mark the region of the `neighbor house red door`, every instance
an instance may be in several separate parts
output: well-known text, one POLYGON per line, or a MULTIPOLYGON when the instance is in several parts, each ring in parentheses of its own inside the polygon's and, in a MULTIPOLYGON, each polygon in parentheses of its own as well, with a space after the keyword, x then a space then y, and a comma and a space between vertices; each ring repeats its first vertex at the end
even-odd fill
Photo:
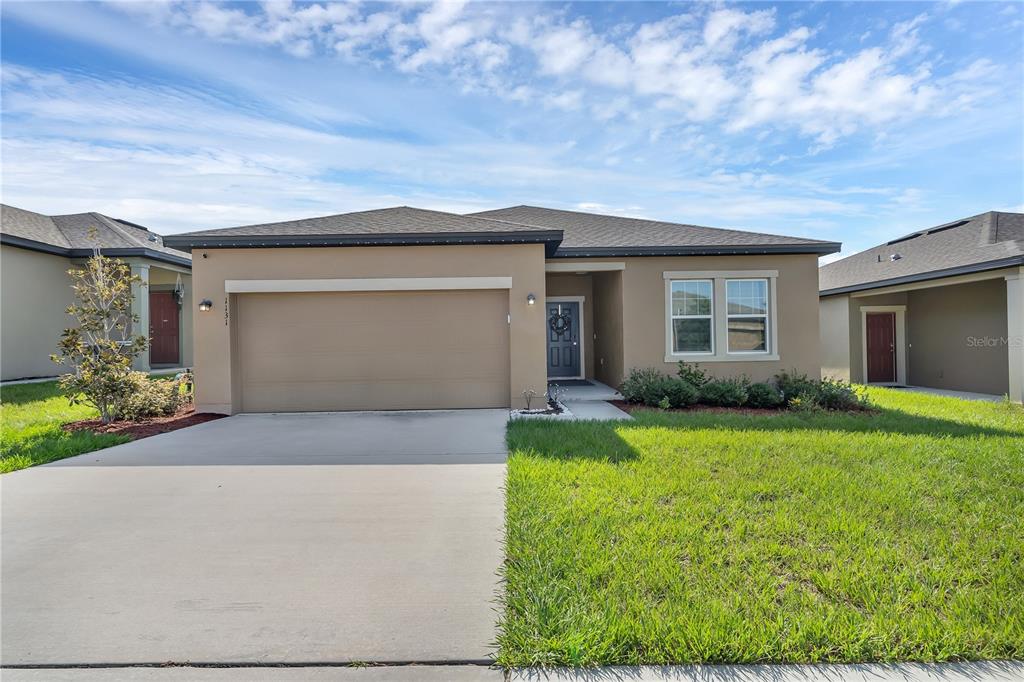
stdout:
POLYGON ((179 309, 173 293, 152 291, 149 296, 150 304, 150 364, 179 364, 179 309))
POLYGON ((867 362, 867 382, 895 382, 897 377, 895 355, 896 333, 895 313, 891 312, 883 313, 867 313, 866 318, 867 362))

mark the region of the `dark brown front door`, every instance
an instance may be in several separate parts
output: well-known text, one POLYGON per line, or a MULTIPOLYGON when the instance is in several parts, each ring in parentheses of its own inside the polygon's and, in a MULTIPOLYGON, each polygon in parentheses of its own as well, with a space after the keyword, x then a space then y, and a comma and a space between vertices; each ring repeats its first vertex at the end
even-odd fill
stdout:
POLYGON ((172 292, 150 292, 150 364, 179 364, 179 309, 172 292))
POLYGON ((867 358, 867 382, 896 382, 895 343, 895 313, 867 313, 866 318, 867 358))

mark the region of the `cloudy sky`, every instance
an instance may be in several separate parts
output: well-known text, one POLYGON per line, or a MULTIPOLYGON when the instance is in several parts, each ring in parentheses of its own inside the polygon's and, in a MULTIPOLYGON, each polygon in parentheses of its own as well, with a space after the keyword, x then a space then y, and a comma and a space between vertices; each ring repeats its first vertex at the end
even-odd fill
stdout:
POLYGON ((842 240, 847 254, 906 232, 993 209, 1024 210, 1024 12, 1022 3, 529 3, 306 3, 122 2, 115 3, 5 2, 2 7, 2 201, 49 214, 96 210, 168 233, 404 204, 459 212, 529 204, 842 240))

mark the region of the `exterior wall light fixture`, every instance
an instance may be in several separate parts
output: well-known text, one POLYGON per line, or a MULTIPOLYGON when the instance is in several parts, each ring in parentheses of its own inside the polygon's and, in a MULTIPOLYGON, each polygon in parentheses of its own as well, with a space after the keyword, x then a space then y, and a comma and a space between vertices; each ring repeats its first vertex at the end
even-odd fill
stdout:
POLYGON ((528 305, 533 306, 536 302, 536 297, 533 293, 529 293, 527 297, 527 303, 528 305))
POLYGON ((212 309, 212 301, 208 299, 203 299, 199 304, 199 310, 204 312, 212 309))

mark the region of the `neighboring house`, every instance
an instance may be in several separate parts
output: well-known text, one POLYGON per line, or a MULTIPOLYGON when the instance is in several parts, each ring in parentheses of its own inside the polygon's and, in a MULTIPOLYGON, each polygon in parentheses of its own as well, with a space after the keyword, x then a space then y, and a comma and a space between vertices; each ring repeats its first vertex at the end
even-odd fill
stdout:
POLYGON ((817 257, 838 251, 838 243, 522 206, 467 216, 403 207, 167 236, 165 244, 192 251, 197 309, 195 333, 198 410, 240 412, 507 407, 524 406, 524 391, 544 395, 549 380, 594 379, 617 386, 630 368, 653 367, 674 374, 678 360, 698 362, 715 375, 768 378, 784 368, 819 373, 817 257))
POLYGON ((129 263, 133 273, 140 276, 142 284, 136 288, 134 311, 140 318, 139 329, 149 331, 150 349, 135 362, 138 369, 187 366, 192 362, 192 311, 191 258, 189 254, 164 246, 161 237, 138 225, 96 213, 50 216, 4 205, 0 209, 0 339, 0 366, 3 380, 53 376, 62 370, 48 358, 56 351, 62 330, 76 323, 64 310, 75 301, 68 270, 82 263, 98 245, 103 254, 129 263))
POLYGON ((862 382, 895 385, 912 385, 1010 396, 1018 402, 1024 397, 1024 245, 1024 213, 990 212, 913 233, 820 268, 822 374, 862 382))

